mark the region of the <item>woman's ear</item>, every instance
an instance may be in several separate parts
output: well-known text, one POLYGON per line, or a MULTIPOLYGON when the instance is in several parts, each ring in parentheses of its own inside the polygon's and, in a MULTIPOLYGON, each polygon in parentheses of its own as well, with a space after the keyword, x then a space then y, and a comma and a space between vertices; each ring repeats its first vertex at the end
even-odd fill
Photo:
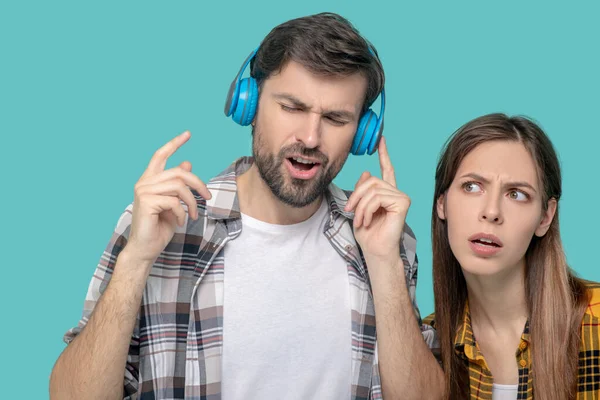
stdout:
POLYGON ((545 211, 542 216, 539 226, 536 228, 535 235, 539 237, 543 237, 547 232, 555 216, 558 204, 556 199, 552 198, 548 200, 547 207, 545 211))
POLYGON ((439 218, 442 220, 445 220, 446 218, 445 211, 444 196, 443 194, 439 196, 436 202, 437 213, 439 218))

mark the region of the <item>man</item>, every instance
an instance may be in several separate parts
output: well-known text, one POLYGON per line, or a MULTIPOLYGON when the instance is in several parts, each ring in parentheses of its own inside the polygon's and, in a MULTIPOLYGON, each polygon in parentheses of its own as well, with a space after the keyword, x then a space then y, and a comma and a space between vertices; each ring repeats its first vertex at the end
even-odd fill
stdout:
MULTIPOLYGON (((232 84, 225 111, 242 125, 252 124, 253 158, 242 158, 206 185, 192 173, 189 161, 165 172, 166 160, 191 137, 187 131, 157 151, 135 187, 134 202, 123 215, 91 281, 82 321, 65 335, 68 346, 57 361, 51 379, 51 398, 206 399, 266 399, 285 398, 354 399, 381 398, 430 399, 440 396, 443 375, 421 335, 419 312, 414 301, 417 265, 414 234, 404 223, 410 200, 398 190, 384 139, 379 141, 382 119, 367 108, 383 90, 384 74, 375 52, 345 18, 327 13, 291 20, 273 29, 246 63, 232 84), (342 167, 349 153, 373 152, 378 147, 383 179, 362 174, 351 197, 331 183, 342 167), (246 64, 251 61, 251 79, 240 80, 246 64)), ((432 342, 432 330, 422 333, 432 342)))

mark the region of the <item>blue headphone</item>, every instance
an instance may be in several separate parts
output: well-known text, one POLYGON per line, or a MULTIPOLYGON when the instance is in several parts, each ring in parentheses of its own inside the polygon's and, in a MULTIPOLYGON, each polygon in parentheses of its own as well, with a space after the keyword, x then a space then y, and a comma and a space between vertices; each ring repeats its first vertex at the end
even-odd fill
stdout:
MULTIPOLYGON (((256 111, 258 100, 258 88, 256 80, 252 77, 242 79, 241 77, 248 65, 256 54, 258 49, 252 51, 243 64, 239 72, 232 82, 227 96, 224 111, 226 116, 231 116, 234 121, 243 126, 247 126, 253 121, 256 111)), ((382 135, 384 123, 385 97, 385 90, 383 89, 381 93, 381 105, 379 118, 370 108, 361 116, 350 152, 355 155, 374 154, 378 146, 382 135)), ((372 55, 376 53, 371 50, 372 55)))

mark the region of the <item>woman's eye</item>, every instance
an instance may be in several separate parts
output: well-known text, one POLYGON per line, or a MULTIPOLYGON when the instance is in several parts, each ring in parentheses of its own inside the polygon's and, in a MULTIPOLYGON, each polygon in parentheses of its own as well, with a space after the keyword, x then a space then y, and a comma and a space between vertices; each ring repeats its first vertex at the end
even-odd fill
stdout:
POLYGON ((465 182, 467 183, 463 184, 463 189, 467 192, 471 193, 472 192, 477 192, 481 191, 481 187, 477 183, 473 182, 465 182))
POLYGON ((509 197, 512 199, 519 201, 523 201, 527 200, 529 196, 523 192, 518 190, 513 190, 509 192, 509 197))

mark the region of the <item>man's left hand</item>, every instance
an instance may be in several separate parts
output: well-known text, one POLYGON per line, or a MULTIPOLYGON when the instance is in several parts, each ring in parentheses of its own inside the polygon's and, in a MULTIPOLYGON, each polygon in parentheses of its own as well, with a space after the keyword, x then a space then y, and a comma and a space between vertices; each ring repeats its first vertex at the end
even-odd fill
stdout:
POLYGON ((396 184, 395 172, 390 159, 385 138, 382 137, 378 147, 379 159, 382 179, 373 176, 368 172, 363 173, 355 186, 355 190, 350 197, 344 211, 354 211, 354 221, 355 237, 362 250, 365 257, 382 261, 391 261, 399 259, 399 251, 400 241, 403 231, 406 217, 410 204, 410 198, 405 194, 397 189, 396 184))

